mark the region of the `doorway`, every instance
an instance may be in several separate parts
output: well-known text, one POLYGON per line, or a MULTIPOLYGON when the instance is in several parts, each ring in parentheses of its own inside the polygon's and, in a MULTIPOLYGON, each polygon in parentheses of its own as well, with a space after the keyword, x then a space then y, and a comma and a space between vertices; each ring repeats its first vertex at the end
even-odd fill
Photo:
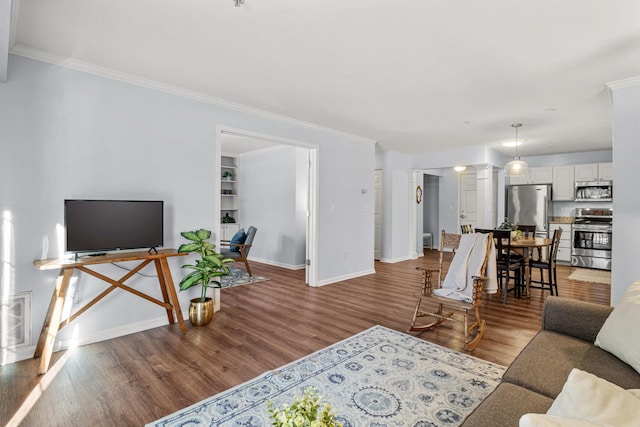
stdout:
POLYGON ((439 189, 440 177, 435 175, 424 174, 423 179, 424 196, 423 214, 422 220, 423 222, 423 250, 428 247, 430 249, 437 248, 439 244, 440 231, 439 230, 440 225, 439 210, 439 189))
MULTIPOLYGON (((278 256, 292 256, 291 251, 298 253, 296 248, 303 244, 304 253, 300 268, 305 268, 306 282, 309 286, 317 286, 318 281, 317 266, 318 262, 317 251, 317 167, 318 147, 301 142, 219 125, 216 134, 216 156, 214 176, 221 177, 223 156, 236 155, 241 160, 238 165, 238 180, 246 198, 242 201, 243 193, 238 194, 240 205, 246 204, 248 208, 243 216, 257 218, 263 221, 261 226, 262 236, 268 231, 269 235, 262 240, 261 252, 259 260, 270 264, 291 268, 290 264, 277 260, 278 256), (287 169, 288 175, 284 173, 280 163, 269 163, 269 157, 279 150, 287 153, 294 165, 287 169), (277 210, 289 208, 296 211, 291 214, 295 219, 288 222, 287 227, 276 223, 281 219, 277 214, 277 210), (283 200, 280 195, 269 196, 270 192, 276 192, 286 185, 296 188, 291 192, 296 195, 283 200), (244 176, 250 179, 243 182, 242 158, 253 166, 244 170, 244 176), (281 186, 269 180, 275 175, 283 179, 281 186), (261 158, 257 163, 249 160, 257 157, 261 158), (256 207, 257 197, 261 198, 260 204, 256 207), (258 183, 253 186, 248 181, 258 183), (272 221, 266 226, 264 221, 272 221), (294 231, 300 227, 303 231, 294 231), (248 211, 254 212, 253 217, 248 211)), ((220 235, 221 222, 220 209, 215 209, 214 219, 218 240, 220 235)), ((214 194, 221 195, 221 179, 214 179, 214 194)), ((242 220, 243 214, 241 209, 238 220, 242 220)))
POLYGON ((475 173, 460 174, 460 186, 459 193, 460 197, 459 204, 459 225, 470 224, 474 231, 477 227, 477 209, 478 205, 477 200, 477 177, 475 173))

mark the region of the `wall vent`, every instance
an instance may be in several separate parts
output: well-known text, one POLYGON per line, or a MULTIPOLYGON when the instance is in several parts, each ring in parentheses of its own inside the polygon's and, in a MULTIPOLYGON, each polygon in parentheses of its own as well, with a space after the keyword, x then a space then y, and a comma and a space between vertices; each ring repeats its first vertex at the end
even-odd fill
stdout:
POLYGON ((31 292, 27 292, 0 298, 0 348, 14 348, 23 346, 27 346, 31 344, 31 292))

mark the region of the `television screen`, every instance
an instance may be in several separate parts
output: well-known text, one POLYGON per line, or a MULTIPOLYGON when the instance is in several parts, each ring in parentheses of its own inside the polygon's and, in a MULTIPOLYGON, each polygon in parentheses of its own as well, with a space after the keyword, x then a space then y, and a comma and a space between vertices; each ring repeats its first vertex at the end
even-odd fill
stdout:
POLYGON ((142 248, 155 248, 163 245, 163 201, 109 200, 65 200, 64 216, 66 231, 66 252, 90 252, 142 248))

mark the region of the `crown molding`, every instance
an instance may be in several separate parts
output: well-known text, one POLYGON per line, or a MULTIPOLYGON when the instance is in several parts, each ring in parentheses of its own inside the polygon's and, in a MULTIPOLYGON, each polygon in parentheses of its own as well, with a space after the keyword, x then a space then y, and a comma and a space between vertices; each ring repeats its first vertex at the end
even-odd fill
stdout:
POLYGON ((631 87, 640 86, 640 76, 637 76, 629 78, 605 83, 606 86, 611 90, 616 90, 631 87))
POLYGON ((175 86, 163 83, 89 63, 72 58, 68 58, 48 52, 17 44, 10 48, 10 53, 27 58, 36 60, 78 71, 84 72, 105 78, 141 87, 192 100, 263 118, 315 130, 329 132, 348 137, 363 142, 376 144, 376 140, 285 116, 236 103, 175 86))

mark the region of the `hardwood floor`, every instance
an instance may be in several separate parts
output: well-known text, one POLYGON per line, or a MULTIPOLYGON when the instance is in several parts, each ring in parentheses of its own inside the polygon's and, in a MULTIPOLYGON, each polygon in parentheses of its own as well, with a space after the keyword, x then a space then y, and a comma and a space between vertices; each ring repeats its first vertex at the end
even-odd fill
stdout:
MULTIPOLYGON (((50 371, 45 376, 36 376, 38 360, 26 360, 0 368, 0 383, 2 390, 0 417, 2 424, 21 419, 24 426, 140 426, 327 346, 377 324, 400 331, 406 331, 415 306, 415 295, 419 289, 421 277, 415 266, 437 266, 436 253, 427 250, 424 258, 392 264, 376 263, 376 274, 317 288, 309 288, 304 283, 304 273, 253 263, 254 274, 270 277, 269 281, 222 290, 222 308, 208 327, 190 328, 185 336, 181 334, 177 325, 170 325, 54 354, 50 371)), ((541 309, 547 294, 533 289, 530 302, 509 297, 508 304, 503 306, 500 294, 484 298, 482 312, 487 322, 487 330, 484 338, 472 354, 476 357, 507 366, 539 329, 541 309)), ((609 305, 610 289, 608 285, 567 280, 573 268, 561 265, 558 270, 560 296, 609 305)), ((460 351, 463 347, 461 323, 449 321, 437 329, 419 334, 420 338, 460 351)))

